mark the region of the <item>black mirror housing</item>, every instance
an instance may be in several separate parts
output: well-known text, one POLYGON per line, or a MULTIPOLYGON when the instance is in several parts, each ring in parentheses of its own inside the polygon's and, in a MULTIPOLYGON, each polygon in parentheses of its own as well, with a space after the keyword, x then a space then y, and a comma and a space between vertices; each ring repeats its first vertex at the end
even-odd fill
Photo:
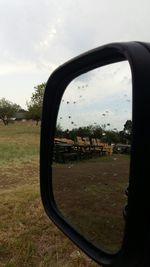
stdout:
POLYGON ((149 103, 150 95, 150 45, 145 43, 135 42, 127 43, 114 43, 106 45, 90 51, 75 58, 66 63, 53 72, 47 83, 44 96, 42 117, 41 134, 40 169, 40 184, 42 201, 46 212, 49 218, 78 246, 88 255, 98 263, 108 266, 120 267, 141 266, 149 266, 147 265, 140 265, 142 261, 147 263, 149 258, 148 253, 145 256, 145 248, 148 243, 147 237, 150 231, 150 220, 148 216, 150 209, 149 178, 148 180, 149 162, 145 152, 145 148, 150 152, 149 133, 149 124, 146 131, 144 126, 148 120, 149 122, 150 107, 149 103), (87 240, 70 225, 61 214, 57 207, 54 199, 52 183, 52 170, 51 165, 53 160, 52 156, 54 143, 54 138, 57 116, 61 99, 64 92, 68 84, 76 77, 98 67, 104 66, 113 63, 118 62, 128 60, 130 65, 132 74, 132 87, 133 101, 132 105, 133 109, 132 114, 133 129, 132 140, 129 182, 128 203, 128 211, 124 236, 121 250, 115 254, 111 254, 103 250, 96 247, 87 240))

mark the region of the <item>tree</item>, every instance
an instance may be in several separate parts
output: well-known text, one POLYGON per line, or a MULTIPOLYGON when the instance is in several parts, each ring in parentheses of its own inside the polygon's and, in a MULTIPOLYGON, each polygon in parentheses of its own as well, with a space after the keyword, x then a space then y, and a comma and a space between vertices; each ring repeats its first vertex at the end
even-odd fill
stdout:
POLYGON ((27 102, 27 106, 28 110, 27 115, 27 119, 30 119, 35 120, 37 125, 38 125, 38 123, 41 119, 42 108, 44 92, 46 84, 47 83, 43 83, 39 85, 38 84, 35 88, 34 86, 35 92, 33 93, 32 94, 30 102, 27 102))
POLYGON ((4 98, 3 98, 1 99, 0 100, 0 119, 3 121, 4 125, 8 125, 10 119, 13 118, 14 114, 20 110, 21 108, 20 106, 16 104, 11 102, 12 101, 9 101, 4 98))
POLYGON ((132 131, 132 121, 131 120, 127 120, 125 124, 124 125, 124 130, 126 133, 131 135, 132 131))
POLYGON ((55 137, 58 138, 62 138, 63 136, 63 130, 60 124, 57 124, 55 132, 55 137))
POLYGON ((91 137, 91 136, 93 133, 93 126, 92 125, 88 125, 90 126, 79 127, 76 132, 77 135, 81 137, 91 137))
POLYGON ((120 139, 120 137, 118 131, 109 130, 105 132, 105 138, 104 138, 107 143, 111 145, 112 143, 116 144, 119 143, 120 139))
POLYGON ((92 132, 91 137, 101 139, 102 138, 103 130, 101 126, 97 125, 92 127, 92 132))
POLYGON ((127 120, 125 124, 124 123, 124 127, 123 131, 127 141, 127 143, 131 143, 132 133, 132 121, 131 120, 127 120))

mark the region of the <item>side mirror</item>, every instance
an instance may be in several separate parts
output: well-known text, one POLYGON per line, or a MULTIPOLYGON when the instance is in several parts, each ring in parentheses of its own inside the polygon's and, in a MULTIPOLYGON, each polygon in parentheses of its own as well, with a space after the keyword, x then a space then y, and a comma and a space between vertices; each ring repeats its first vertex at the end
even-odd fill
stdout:
POLYGON ((40 182, 42 202, 49 218, 78 246, 88 255, 97 262, 105 266, 123 267, 136 266, 141 263, 141 258, 143 256, 147 242, 147 234, 150 229, 150 224, 147 214, 150 209, 150 201, 148 181, 149 162, 144 149, 150 150, 149 137, 149 131, 145 129, 145 125, 149 118, 150 77, 149 73, 150 67, 150 61, 149 44, 131 42, 109 44, 88 52, 68 62, 57 69, 49 78, 44 95, 41 134, 40 182), (124 193, 128 186, 128 195, 124 193))

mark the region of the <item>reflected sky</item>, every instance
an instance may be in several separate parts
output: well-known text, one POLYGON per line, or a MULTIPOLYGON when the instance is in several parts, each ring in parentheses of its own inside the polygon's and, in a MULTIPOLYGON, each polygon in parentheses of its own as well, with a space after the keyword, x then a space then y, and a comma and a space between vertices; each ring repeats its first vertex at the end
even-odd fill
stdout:
POLYGON ((124 125, 126 121, 131 119, 132 99, 132 93, 131 74, 130 67, 127 61, 123 61, 125 62, 116 63, 108 65, 104 67, 98 68, 79 76, 70 83, 65 92, 62 99, 59 112, 58 117, 57 123, 64 129, 62 130, 68 129, 70 130, 77 127, 91 125, 89 124, 105 125, 111 129, 117 128, 117 130, 122 130, 124 125))

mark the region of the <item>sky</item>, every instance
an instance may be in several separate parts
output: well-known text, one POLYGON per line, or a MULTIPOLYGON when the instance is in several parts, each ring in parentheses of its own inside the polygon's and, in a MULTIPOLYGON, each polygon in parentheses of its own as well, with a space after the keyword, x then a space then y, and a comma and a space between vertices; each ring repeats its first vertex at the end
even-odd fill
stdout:
POLYGON ((116 0, 95 0, 91 1, 83 0, 76 0, 72 1, 68 0, 7 0, 0 0, 0 49, 1 53, 0 62, 0 98, 4 97, 9 100, 18 104, 23 108, 26 108, 26 103, 30 98, 34 90, 34 86, 47 81, 51 73, 60 65, 74 57, 86 51, 111 42, 136 41, 149 41, 150 37, 149 29, 150 27, 150 15, 149 17, 150 4, 149 0, 128 0, 124 1, 116 0))
POLYGON ((69 129, 91 125, 97 126, 101 126, 105 130, 123 130, 125 122, 132 119, 132 93, 131 72, 129 64, 127 61, 117 63, 108 65, 100 68, 97 68, 82 75, 73 80, 67 87, 63 96, 61 103, 57 120, 57 123, 64 129, 69 129))

